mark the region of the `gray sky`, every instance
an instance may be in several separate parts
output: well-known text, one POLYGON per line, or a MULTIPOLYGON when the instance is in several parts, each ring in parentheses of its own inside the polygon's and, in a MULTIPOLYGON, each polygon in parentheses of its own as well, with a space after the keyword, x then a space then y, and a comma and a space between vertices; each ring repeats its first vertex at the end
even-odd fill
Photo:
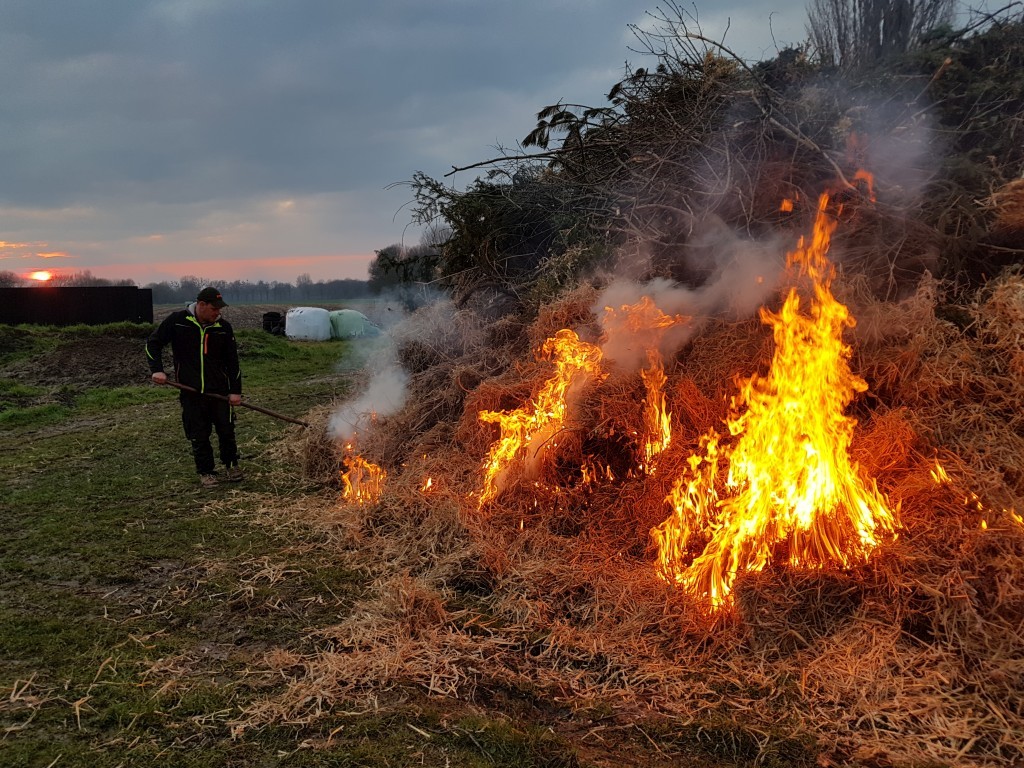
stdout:
MULTIPOLYGON (((35 270, 90 271, 96 276, 144 283, 193 275, 203 278, 290 281, 307 272, 315 279, 364 278, 374 250, 399 241, 416 245, 421 233, 409 223, 407 182, 417 170, 439 178, 452 168, 491 158, 500 146, 512 148, 534 127, 536 111, 559 100, 601 106, 608 90, 624 73, 625 64, 647 66, 627 25, 646 23, 657 3, 633 0, 2 0, 0 12, 0 269, 26 274, 35 270)), ((697 11, 704 34, 725 44, 756 61, 804 38, 805 3, 724 0, 697 11)), ((462 189, 476 177, 465 171, 453 180, 462 189)))

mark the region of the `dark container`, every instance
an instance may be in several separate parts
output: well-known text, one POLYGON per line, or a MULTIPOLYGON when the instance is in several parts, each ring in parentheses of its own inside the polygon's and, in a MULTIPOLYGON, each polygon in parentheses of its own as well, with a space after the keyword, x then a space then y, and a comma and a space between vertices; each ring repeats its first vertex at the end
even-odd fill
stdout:
POLYGON ((284 335, 285 329, 285 320, 281 312, 271 311, 262 314, 262 326, 264 331, 276 335, 284 335))
POLYGON ((153 323, 152 289, 131 286, 69 287, 42 287, 0 288, 0 324, 29 324, 61 326, 79 324, 97 325, 118 322, 153 323))

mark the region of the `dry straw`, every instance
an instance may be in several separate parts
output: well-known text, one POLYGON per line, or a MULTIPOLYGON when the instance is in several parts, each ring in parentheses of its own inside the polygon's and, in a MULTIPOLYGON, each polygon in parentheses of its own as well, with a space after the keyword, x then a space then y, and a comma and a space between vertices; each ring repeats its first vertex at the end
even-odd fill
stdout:
POLYGON ((988 203, 995 213, 993 230, 1000 234, 1011 234, 1019 236, 1024 232, 1024 179, 1017 179, 1004 185, 993 194, 988 203))
MULTIPOLYGON (((900 304, 879 302, 873 284, 846 284, 844 298, 861 321, 852 334, 855 371, 872 385, 849 409, 858 420, 852 456, 899 510, 902 527, 897 539, 851 570, 802 572, 778 565, 739 578, 734 609, 714 616, 655 576, 647 531, 668 515, 664 495, 707 429, 720 429, 736 379, 766 368, 771 354, 770 331, 756 321, 711 325, 667 365, 674 437, 652 475, 628 471, 637 461, 643 387, 639 375, 613 375, 591 386, 572 410, 555 455, 529 483, 512 484, 494 501, 480 508, 481 465, 495 433, 476 413, 521 407, 552 371, 524 348, 567 326, 593 333, 592 289, 578 291, 546 309, 528 329, 476 328, 470 342, 444 350, 421 346, 403 352, 416 360, 412 399, 401 412, 378 423, 364 445, 389 471, 387 488, 378 505, 344 505, 332 500, 320 523, 335 534, 339 555, 366 573, 373 587, 348 617, 314 634, 317 653, 270 653, 266 663, 290 680, 285 694, 258 702, 236 726, 311 721, 327 710, 385 704, 409 689, 475 702, 503 690, 576 709, 606 704, 625 717, 664 717, 678 729, 714 724, 716 734, 732 733, 763 755, 788 738, 813 739, 822 764, 996 766, 1024 762, 1024 529, 1015 515, 1024 510, 1024 379, 1021 368, 1023 278, 1011 273, 979 294, 964 328, 936 318, 940 287, 928 280, 900 304), (598 460, 615 478, 586 481, 579 466, 598 460), (950 477, 936 480, 939 463, 950 477)), ((321 480, 338 452, 314 434, 299 451, 310 476, 321 480)))

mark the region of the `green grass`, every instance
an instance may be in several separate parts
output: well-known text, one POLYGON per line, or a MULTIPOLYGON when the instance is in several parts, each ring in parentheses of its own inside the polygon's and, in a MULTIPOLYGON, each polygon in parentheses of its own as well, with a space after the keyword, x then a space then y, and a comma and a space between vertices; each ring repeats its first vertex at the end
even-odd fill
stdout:
POLYGON ((39 387, 29 386, 13 380, 0 379, 0 397, 15 399, 38 396, 42 391, 39 387))
POLYGON ((65 419, 69 413, 69 409, 65 406, 53 403, 42 405, 35 405, 22 408, 14 408, 0 412, 0 428, 17 427, 44 426, 57 423, 65 419))
MULTIPOLYGON (((773 736, 771 750, 762 749, 763 737, 726 723, 632 722, 605 730, 582 753, 577 738, 595 723, 615 723, 615 710, 564 712, 528 683, 465 703, 405 689, 378 711, 362 702, 335 702, 315 723, 235 729, 249 706, 283 692, 288 680, 261 672, 264 654, 278 648, 306 654, 316 651, 315 631, 342 622, 369 586, 315 531, 273 526, 273 509, 295 501, 332 506, 337 490, 313 487, 274 448, 299 428, 248 409, 239 409, 237 430, 247 481, 201 492, 182 431, 176 391, 149 383, 84 389, 70 381, 49 390, 9 379, 0 385, 0 431, 0 767, 16 768, 144 766, 148 768, 286 766, 290 768, 447 766, 472 768, 534 766, 562 768, 623 764, 663 767, 811 766, 812 745, 773 736), (53 403, 19 407, 43 396, 53 403)), ((367 347, 347 342, 300 343, 256 331, 240 331, 239 336, 246 399, 292 417, 346 395, 367 347)), ((0 353, 31 361, 76 338, 102 338, 105 328, 0 328, 0 353)), ((146 328, 106 326, 108 336, 139 338, 140 357, 146 328)))
MULTIPOLYGON (((252 702, 285 686, 285 680, 254 675, 265 652, 278 647, 309 653, 311 630, 340 622, 367 585, 311 532, 275 530, 254 513, 293 498, 335 492, 308 486, 298 467, 284 465, 273 449, 295 426, 246 409, 239 409, 238 436, 248 480, 240 485, 200 491, 181 425, 176 393, 150 384, 84 389, 58 385, 52 392, 7 379, 0 384, 0 632, 0 764, 6 768, 160 766, 470 766, 577 765, 574 749, 548 729, 478 714, 469 719, 463 704, 434 702, 413 691, 406 707, 352 715, 345 702, 315 725, 266 727, 233 734, 231 722, 252 702), (51 404, 17 407, 40 396, 53 397, 51 404)), ((355 352, 347 342, 297 343, 256 331, 238 333, 247 400, 294 417, 349 392, 350 382, 338 367, 355 352)), ((0 327, 0 360, 32 360, 77 337, 130 336, 141 341, 151 327, 122 324, 97 328, 0 327)))

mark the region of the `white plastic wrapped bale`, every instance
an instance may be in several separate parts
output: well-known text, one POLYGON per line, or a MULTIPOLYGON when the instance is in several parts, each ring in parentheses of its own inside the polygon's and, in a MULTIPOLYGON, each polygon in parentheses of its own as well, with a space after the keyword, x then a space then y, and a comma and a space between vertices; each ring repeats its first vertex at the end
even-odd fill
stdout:
POLYGON ((287 310, 285 321, 285 333, 288 339, 299 340, 322 341, 331 339, 332 330, 329 313, 326 309, 311 307, 297 307, 287 310))
POLYGON ((345 339, 376 335, 380 332, 379 328, 375 325, 364 315, 356 310, 348 309, 342 309, 329 312, 333 338, 345 339))

